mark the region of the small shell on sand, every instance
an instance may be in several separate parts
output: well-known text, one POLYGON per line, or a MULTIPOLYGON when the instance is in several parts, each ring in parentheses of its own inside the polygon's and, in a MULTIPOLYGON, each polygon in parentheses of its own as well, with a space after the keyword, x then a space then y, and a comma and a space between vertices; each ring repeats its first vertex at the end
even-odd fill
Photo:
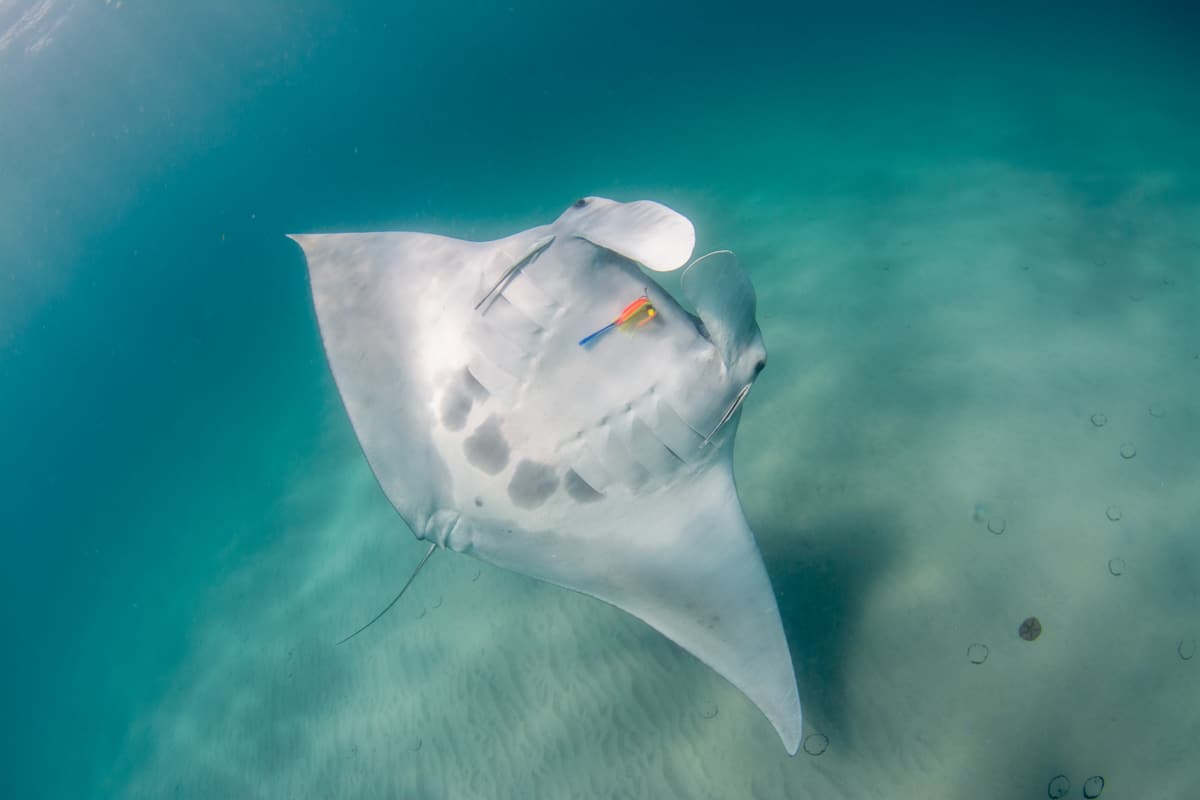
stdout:
POLYGON ((1026 641, 1034 641, 1042 634, 1042 625, 1037 617, 1032 616, 1027 618, 1020 624, 1018 632, 1020 637, 1026 641))
POLYGON ((1060 774, 1051 779, 1047 787, 1047 796, 1053 800, 1066 796, 1070 789, 1070 781, 1066 776, 1060 774))
POLYGON ((828 746, 829 740, 824 734, 810 734, 804 738, 802 747, 807 754, 814 756, 819 756, 825 752, 828 746))

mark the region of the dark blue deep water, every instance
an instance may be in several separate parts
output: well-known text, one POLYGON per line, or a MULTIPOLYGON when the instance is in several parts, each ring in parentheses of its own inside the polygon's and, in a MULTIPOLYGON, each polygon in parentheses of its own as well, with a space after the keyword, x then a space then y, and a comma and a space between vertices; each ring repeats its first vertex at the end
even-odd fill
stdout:
POLYGON ((274 2, 145 3, 134 0, 0 0, 0 732, 0 798, 501 797, 1043 797, 1062 773, 1074 798, 1103 775, 1105 797, 1185 797, 1200 783, 1200 527, 1200 18, 1190 3, 860 3, 274 2), (302 255, 285 233, 319 230, 421 230, 486 240, 550 221, 582 194, 662 201, 692 218, 702 249, 735 249, 757 286, 771 365, 745 410, 736 462, 743 502, 779 595, 806 714, 806 749, 790 760, 758 712, 701 665, 616 611, 560 590, 447 557, 397 627, 443 617, 424 634, 377 630, 380 650, 333 657, 326 647, 388 598, 421 552, 371 481, 324 360, 302 255), (1016 625, 1037 613, 1044 639, 1022 643, 1016 625), (963 655, 987 644, 988 664, 963 655))

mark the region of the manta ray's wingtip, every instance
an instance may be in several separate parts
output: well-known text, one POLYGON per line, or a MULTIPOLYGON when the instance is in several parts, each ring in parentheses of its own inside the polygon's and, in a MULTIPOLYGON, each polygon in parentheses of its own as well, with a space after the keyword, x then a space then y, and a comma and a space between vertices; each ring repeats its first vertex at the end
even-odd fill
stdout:
POLYGON ((771 720, 773 725, 781 739, 786 751, 789 756, 794 756, 799 752, 803 737, 802 711, 797 697, 794 709, 782 720, 771 720))

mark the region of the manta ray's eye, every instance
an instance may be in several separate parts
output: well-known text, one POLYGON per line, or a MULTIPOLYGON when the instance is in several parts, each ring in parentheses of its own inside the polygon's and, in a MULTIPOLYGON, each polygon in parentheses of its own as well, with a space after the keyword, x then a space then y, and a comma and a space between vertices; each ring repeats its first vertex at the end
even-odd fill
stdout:
POLYGON ((766 365, 766 361, 763 359, 761 359, 755 364, 754 371, 755 377, 764 369, 766 365))
POLYGON ((581 208, 585 207, 588 203, 588 198, 581 198, 573 203, 573 208, 581 208))

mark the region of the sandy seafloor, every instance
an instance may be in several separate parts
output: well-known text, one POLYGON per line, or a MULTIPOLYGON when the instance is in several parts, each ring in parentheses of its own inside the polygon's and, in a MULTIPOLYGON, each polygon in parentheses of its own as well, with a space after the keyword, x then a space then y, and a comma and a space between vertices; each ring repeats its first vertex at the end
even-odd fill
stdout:
POLYGON ((1042 798, 1062 774, 1075 798, 1103 776, 1103 798, 1180 798, 1200 783, 1200 64, 1197 17, 1182 4, 992 9, 715 5, 458 4, 438 7, 216 2, 197 9, 46 0, 0 3, 0 402, 3 521, 0 796, 7 798, 1042 798), (300 253, 282 234, 298 230, 417 229, 482 240, 550 221, 579 194, 663 201, 692 218, 703 250, 733 248, 754 280, 770 363, 745 405, 735 455, 739 491, 778 595, 805 710, 805 749, 790 759, 764 717, 719 676, 642 624, 605 604, 452 554, 438 554, 394 612, 349 645, 332 645, 386 603, 423 551, 388 505, 362 457, 324 361, 300 253), (1034 643, 1016 635, 1031 614, 1045 627, 1034 643))

